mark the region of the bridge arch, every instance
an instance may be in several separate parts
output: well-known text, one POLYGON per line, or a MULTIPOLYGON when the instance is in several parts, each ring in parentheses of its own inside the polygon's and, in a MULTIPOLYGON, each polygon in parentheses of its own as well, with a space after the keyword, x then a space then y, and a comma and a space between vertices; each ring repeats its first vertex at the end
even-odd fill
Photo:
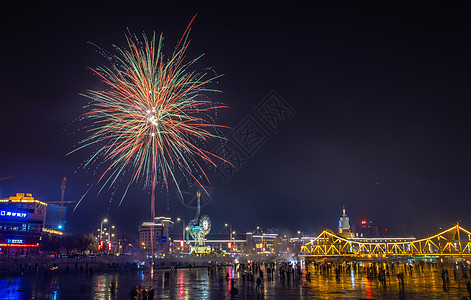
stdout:
POLYGON ((457 223, 456 225, 435 235, 422 239, 412 241, 398 242, 365 242, 357 241, 345 238, 334 233, 330 230, 325 230, 310 242, 302 246, 298 256, 307 258, 324 257, 338 257, 351 256, 355 257, 370 256, 450 256, 456 256, 471 255, 471 232, 463 228, 457 223))

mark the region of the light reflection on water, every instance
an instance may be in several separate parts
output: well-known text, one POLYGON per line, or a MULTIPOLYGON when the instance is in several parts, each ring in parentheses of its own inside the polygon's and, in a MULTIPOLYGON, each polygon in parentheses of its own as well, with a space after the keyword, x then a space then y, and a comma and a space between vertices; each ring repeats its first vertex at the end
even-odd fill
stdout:
POLYGON ((94 275, 87 275, 83 272, 60 273, 50 276, 44 274, 5 278, 0 279, 0 299, 97 299, 101 300, 130 299, 130 292, 133 286, 148 287, 152 286, 155 290, 155 299, 177 299, 181 300, 196 299, 231 299, 230 291, 233 287, 232 278, 240 293, 233 299, 346 299, 355 299, 359 298, 378 299, 460 299, 469 297, 464 278, 455 281, 452 268, 450 270, 450 284, 446 291, 443 288, 439 269, 427 267, 422 271, 415 271, 411 274, 407 272, 405 276, 405 290, 401 290, 397 277, 393 275, 387 277, 385 286, 377 278, 368 278, 365 274, 351 270, 342 272, 339 276, 335 276, 335 272, 320 272, 310 265, 311 279, 307 280, 304 276, 281 280, 276 270, 274 279, 270 280, 265 270, 265 280, 262 287, 263 294, 257 296, 255 292, 255 282, 243 281, 237 269, 231 267, 215 269, 211 271, 206 268, 188 269, 181 269, 174 271, 155 270, 152 279, 149 273, 141 272, 105 273, 98 273, 94 275), (112 282, 116 290, 109 290, 112 282), (228 273, 230 278, 225 278, 228 273))

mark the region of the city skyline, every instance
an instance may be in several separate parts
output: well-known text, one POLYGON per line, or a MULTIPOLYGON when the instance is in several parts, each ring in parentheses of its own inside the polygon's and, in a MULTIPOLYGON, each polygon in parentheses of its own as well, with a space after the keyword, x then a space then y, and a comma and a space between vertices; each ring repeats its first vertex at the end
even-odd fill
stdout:
MULTIPOLYGON (((321 4, 308 12, 297 6, 260 5, 258 14, 239 3, 214 5, 190 5, 178 9, 172 4, 154 4, 131 11, 124 5, 68 8, 49 4, 33 4, 15 19, 6 20, 1 81, 3 117, 0 121, 4 145, 0 153, 0 178, 14 176, 0 182, 0 198, 7 198, 18 193, 31 193, 35 198, 45 202, 60 200, 62 177, 68 177, 65 201, 77 201, 85 194, 82 202, 71 216, 68 228, 73 232, 91 232, 104 216, 112 219, 128 234, 137 233, 137 226, 150 218, 149 191, 138 184, 131 187, 122 205, 118 206, 124 187, 98 194, 97 179, 94 169, 80 169, 89 153, 65 156, 84 137, 78 119, 87 103, 79 94, 101 86, 98 79, 87 68, 103 64, 103 59, 91 43, 110 50, 113 44, 124 46, 124 33, 163 33, 170 49, 181 35, 194 14, 198 13, 192 28, 189 56, 193 57, 205 53, 198 66, 223 75, 216 85, 222 92, 214 98, 232 108, 221 112, 217 120, 231 128, 224 132, 243 160, 231 174, 212 174, 212 201, 201 209, 219 228, 226 223, 237 224, 238 230, 249 231, 257 226, 318 232, 325 228, 335 229, 344 204, 351 221, 370 220, 381 226, 405 225, 408 233, 417 237, 424 236, 438 226, 449 227, 459 220, 468 229, 469 189, 471 159, 468 154, 471 144, 467 135, 471 127, 467 112, 470 92, 469 75, 471 43, 467 37, 469 21, 458 8, 399 6, 387 7, 352 4, 339 8, 321 4), (272 124, 266 123, 260 113, 272 91, 288 111, 272 124), (240 133, 251 126, 258 131, 254 144, 241 144, 240 133)), ((196 210, 178 200, 176 190, 159 187, 156 216, 192 218, 196 210)), ((196 191, 194 186, 187 186, 188 203, 196 191)), ((6 11, 18 14, 19 8, 11 6, 6 11)))

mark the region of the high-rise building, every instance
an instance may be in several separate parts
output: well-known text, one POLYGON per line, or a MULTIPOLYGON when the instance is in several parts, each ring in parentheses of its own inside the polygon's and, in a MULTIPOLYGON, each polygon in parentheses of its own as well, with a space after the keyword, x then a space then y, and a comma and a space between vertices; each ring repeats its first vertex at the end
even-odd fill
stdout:
POLYGON ((361 220, 359 228, 357 235, 357 237, 373 238, 377 238, 379 237, 379 233, 378 226, 373 223, 373 221, 369 220, 361 220))
POLYGON ((168 217, 155 217, 154 222, 143 222, 139 227, 139 248, 144 250, 146 252, 150 253, 151 247, 151 227, 153 227, 153 244, 155 253, 160 252, 167 252, 170 248, 170 241, 173 234, 174 222, 168 217))

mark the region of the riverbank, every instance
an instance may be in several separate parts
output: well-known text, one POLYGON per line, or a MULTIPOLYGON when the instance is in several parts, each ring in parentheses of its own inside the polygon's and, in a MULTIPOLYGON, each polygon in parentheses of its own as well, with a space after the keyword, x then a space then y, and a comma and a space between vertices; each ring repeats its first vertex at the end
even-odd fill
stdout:
MULTIPOLYGON (((0 278, 33 274, 42 274, 48 276, 54 273, 84 273, 89 274, 107 272, 122 272, 144 270, 150 269, 152 259, 136 255, 103 255, 101 256, 72 257, 49 256, 26 257, 20 256, 0 257, 0 278)), ((276 255, 253 255, 239 254, 223 255, 207 254, 205 255, 168 255, 164 257, 158 257, 154 259, 154 269, 167 269, 198 268, 212 266, 225 266, 232 265, 239 262, 246 263, 250 261, 265 262, 269 262, 279 260, 284 260, 287 258, 276 255)))

